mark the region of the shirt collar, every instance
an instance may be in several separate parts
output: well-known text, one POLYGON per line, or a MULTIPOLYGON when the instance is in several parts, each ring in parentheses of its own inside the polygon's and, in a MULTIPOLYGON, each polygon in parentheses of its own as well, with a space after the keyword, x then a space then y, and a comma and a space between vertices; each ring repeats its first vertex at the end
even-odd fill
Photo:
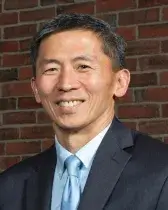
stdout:
MULTIPOLYGON (((102 140, 110 126, 110 124, 104 129, 96 136, 83 147, 79 150, 77 151, 75 155, 81 160, 84 165, 85 168, 89 169, 93 160, 97 150, 99 146, 102 141, 102 140)), ((56 146, 57 162, 58 171, 60 178, 61 178, 64 172, 64 163, 67 158, 71 155, 74 155, 71 153, 62 146, 58 141, 56 135, 55 137, 56 146)))
POLYGON ((55 139, 56 145, 55 143, 56 147, 57 161, 58 172, 61 179, 64 171, 64 163, 67 158, 71 155, 73 154, 71 153, 62 146, 58 141, 55 135, 55 139))

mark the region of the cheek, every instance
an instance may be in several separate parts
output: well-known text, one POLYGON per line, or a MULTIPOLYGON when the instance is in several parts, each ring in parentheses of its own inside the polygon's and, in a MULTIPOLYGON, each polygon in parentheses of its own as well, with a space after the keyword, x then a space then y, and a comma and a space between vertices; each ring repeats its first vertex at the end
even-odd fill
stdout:
POLYGON ((38 80, 39 94, 45 96, 46 96, 50 95, 53 91, 55 86, 55 84, 53 80, 49 79, 42 78, 39 82, 38 80))
POLYGON ((94 94, 98 95, 98 93, 99 93, 101 88, 100 87, 102 86, 101 81, 99 81, 94 78, 92 79, 88 79, 86 83, 86 80, 84 84, 86 90, 90 95, 94 95, 94 94))
POLYGON ((90 73, 82 76, 84 77, 80 78, 80 79, 84 85, 87 89, 87 90, 92 92, 93 91, 98 91, 103 84, 102 76, 97 72, 92 72, 90 73))
POLYGON ((103 93, 106 95, 109 93, 111 93, 111 89, 112 91, 114 85, 112 80, 108 78, 104 78, 103 75, 99 75, 92 77, 86 79, 88 80, 85 80, 85 86, 90 93, 94 93, 98 94, 103 93))

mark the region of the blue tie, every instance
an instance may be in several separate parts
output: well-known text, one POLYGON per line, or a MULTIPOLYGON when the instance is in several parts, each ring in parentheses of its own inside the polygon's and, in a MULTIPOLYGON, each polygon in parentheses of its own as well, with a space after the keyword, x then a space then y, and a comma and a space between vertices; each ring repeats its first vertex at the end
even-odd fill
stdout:
POLYGON ((67 182, 66 183, 63 193, 62 201, 61 206, 61 210, 76 210, 78 206, 80 198, 81 191, 80 187, 79 178, 79 174, 80 168, 82 164, 81 160, 76 156, 74 155, 70 155, 65 161, 65 166, 67 170, 68 174, 67 182))

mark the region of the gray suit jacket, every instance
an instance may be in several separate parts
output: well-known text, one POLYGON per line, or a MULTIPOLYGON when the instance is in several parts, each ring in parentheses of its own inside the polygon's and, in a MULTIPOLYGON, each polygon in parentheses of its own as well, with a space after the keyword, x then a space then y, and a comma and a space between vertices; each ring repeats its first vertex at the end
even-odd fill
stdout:
MULTIPOLYGON (((78 210, 163 210, 168 210, 168 146, 152 138, 137 132, 129 130, 120 122, 115 118, 111 126, 105 136, 96 154, 83 192, 78 210)), ((0 175, 0 210, 50 210, 52 190, 52 185, 56 160, 56 152, 54 146, 42 153, 26 160, 12 167, 1 174, 0 175)))

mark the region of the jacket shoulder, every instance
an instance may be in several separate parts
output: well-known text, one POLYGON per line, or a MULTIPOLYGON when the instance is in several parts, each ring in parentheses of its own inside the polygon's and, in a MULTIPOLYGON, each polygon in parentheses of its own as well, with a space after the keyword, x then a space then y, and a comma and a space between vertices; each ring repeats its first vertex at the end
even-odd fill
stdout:
POLYGON ((164 143, 159 140, 149 136, 148 135, 137 132, 134 139, 134 154, 135 154, 137 158, 138 156, 142 159, 146 161, 146 165, 147 164, 154 166, 154 165, 157 166, 157 165, 161 166, 167 166, 168 169, 168 145, 164 143))
POLYGON ((28 177, 32 171, 37 170, 41 165, 46 163, 49 157, 50 159, 52 155, 54 158, 55 152, 55 147, 53 146, 48 149, 34 156, 28 158, 12 166, 6 170, 1 173, 0 176, 0 184, 6 179, 13 177, 15 177, 15 180, 19 175, 19 177, 23 177, 24 179, 28 178, 28 177))
POLYGON ((46 168, 47 164, 57 161, 53 158, 55 158, 55 148, 54 146, 39 154, 25 160, 9 168, 5 171, 0 174, 0 210, 4 205, 8 205, 9 202, 14 203, 17 201, 19 202, 19 200, 23 194, 26 181, 38 171, 42 169, 43 171, 47 169, 46 168))

